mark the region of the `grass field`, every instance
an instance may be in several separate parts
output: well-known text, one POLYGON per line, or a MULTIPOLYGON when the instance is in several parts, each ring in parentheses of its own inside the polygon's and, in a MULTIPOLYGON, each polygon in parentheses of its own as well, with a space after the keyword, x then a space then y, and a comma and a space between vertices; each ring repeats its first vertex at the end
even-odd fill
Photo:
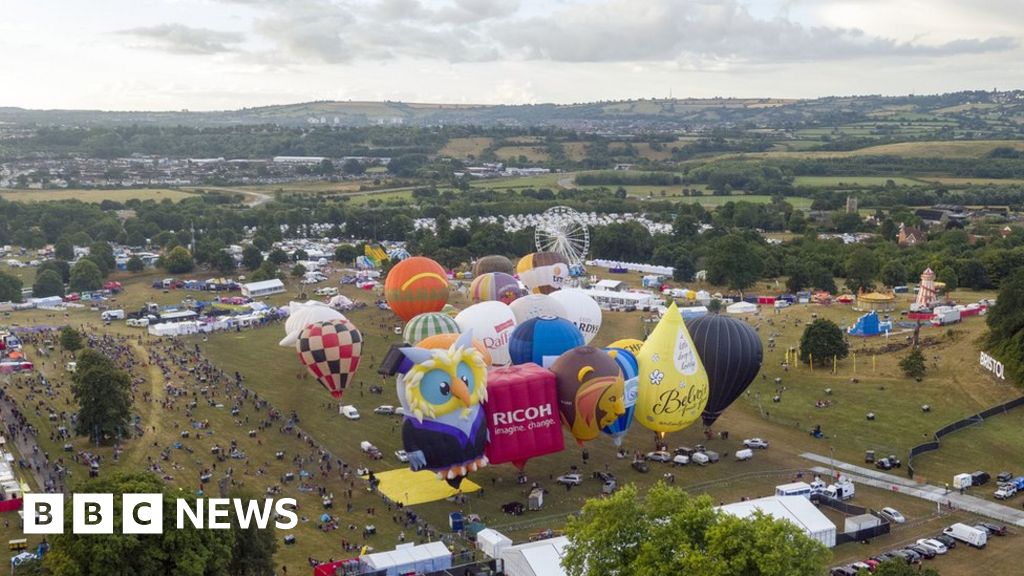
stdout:
POLYGON ((451 138, 439 152, 440 155, 458 158, 478 157, 482 152, 492 144, 493 139, 488 137, 468 137, 464 138, 451 138))
POLYGON ((7 200, 23 202, 38 202, 76 199, 84 202, 97 203, 107 200, 122 202, 133 199, 161 201, 167 199, 175 202, 194 196, 191 193, 175 189, 150 189, 113 189, 109 190, 89 189, 33 190, 0 191, 0 196, 7 200))
POLYGON ((923 181, 913 178, 877 176, 797 176, 794 180, 794 186, 817 187, 832 187, 853 186, 857 187, 884 186, 891 180, 896 186, 906 186, 925 185, 923 181))
POLYGON ((793 151, 722 155, 720 158, 821 158, 889 155, 908 158, 917 157, 962 158, 982 158, 998 147, 1010 147, 1024 150, 1024 142, 1012 140, 959 140, 955 141, 932 141, 908 142, 871 146, 849 151, 793 151))
POLYGON ((528 145, 519 145, 515 146, 504 146, 494 151, 498 158, 505 160, 516 160, 521 156, 525 157, 529 162, 545 162, 549 160, 550 156, 544 146, 528 145))
POLYGON ((919 178, 922 181, 951 186, 1024 186, 1024 179, 1004 179, 953 177, 929 177, 923 176, 919 178))

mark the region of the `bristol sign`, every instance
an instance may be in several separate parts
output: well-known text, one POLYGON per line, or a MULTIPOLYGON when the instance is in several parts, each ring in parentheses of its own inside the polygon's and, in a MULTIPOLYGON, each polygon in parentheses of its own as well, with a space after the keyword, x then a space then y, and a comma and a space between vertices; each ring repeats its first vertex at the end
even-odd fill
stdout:
POLYGON ((997 377, 1002 380, 1005 380, 1004 371, 1004 365, 1000 362, 986 353, 981 351, 980 356, 980 366, 985 369, 993 373, 997 377))

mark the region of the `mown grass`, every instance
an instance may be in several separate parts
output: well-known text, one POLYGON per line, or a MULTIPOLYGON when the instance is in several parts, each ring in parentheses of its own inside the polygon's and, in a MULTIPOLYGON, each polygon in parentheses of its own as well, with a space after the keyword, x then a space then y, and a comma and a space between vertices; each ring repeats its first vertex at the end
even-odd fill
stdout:
POLYGON ((165 188, 159 189, 137 188, 135 189, 73 189, 0 191, 0 196, 7 200, 23 202, 37 202, 67 200, 74 199, 91 203, 99 203, 106 199, 122 203, 132 199, 161 201, 167 199, 175 202, 195 196, 193 194, 182 190, 165 188))

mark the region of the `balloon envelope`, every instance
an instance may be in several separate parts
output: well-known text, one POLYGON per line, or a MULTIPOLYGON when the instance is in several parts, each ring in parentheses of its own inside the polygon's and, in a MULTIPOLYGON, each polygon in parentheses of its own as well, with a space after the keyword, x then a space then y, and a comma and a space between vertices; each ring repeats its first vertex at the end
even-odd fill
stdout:
POLYGON ((625 412, 608 425, 602 428, 600 431, 610 436, 616 446, 620 445, 633 420, 637 395, 639 367, 635 355, 626 349, 609 347, 604 350, 615 360, 623 374, 624 386, 624 402, 625 412))
POLYGON ((707 402, 709 393, 708 377, 676 305, 673 303, 647 339, 638 354, 639 376, 635 417, 643 426, 660 433, 678 431, 688 426, 699 417, 707 402))
POLYGON ((697 351, 707 372, 710 389, 708 402, 702 414, 704 426, 711 426, 724 410, 746 390, 759 372, 763 358, 763 347, 756 331, 747 323, 734 318, 716 314, 711 314, 685 321, 697 351))
POLYGON ((608 348, 620 348, 626 350, 635 356, 640 350, 643 344, 642 340, 631 338, 626 338, 624 339, 616 340, 608 345, 608 348))
POLYGON ((549 294, 560 289, 569 278, 569 262, 561 255, 554 252, 536 252, 523 257, 519 260, 516 270, 520 280, 534 293, 541 294, 549 294))
POLYGON ((561 318, 565 318, 567 314, 564 306, 549 295, 543 294, 528 294, 517 299, 509 305, 515 316, 517 323, 522 323, 529 319, 544 316, 549 316, 561 318))
POLYGON ((403 330, 403 336, 407 342, 417 343, 425 338, 441 334, 457 334, 461 331, 453 318, 442 312, 428 312, 416 316, 407 322, 403 330))
POLYGON ((488 375, 486 412, 489 436, 486 452, 490 464, 512 463, 521 470, 527 459, 560 451, 564 448, 563 432, 560 425, 555 377, 553 373, 533 363, 497 368, 490 371, 488 375))
POLYGON ((436 262, 428 258, 418 256, 403 260, 392 268, 385 279, 385 297, 391 309, 403 320, 408 321, 417 315, 423 313, 440 311, 446 303, 449 295, 447 275, 443 267, 436 262))
POLYGON ((362 337, 358 329, 347 319, 342 318, 334 320, 309 324, 301 332, 295 345, 300 360, 311 374, 328 390, 335 399, 340 399, 350 379, 357 369, 360 361, 362 345, 362 337))
POLYGON ((511 361, 508 350, 511 335, 516 325, 515 317, 508 305, 495 301, 489 301, 473 305, 460 312, 455 319, 463 333, 472 330, 473 337, 481 341, 491 354, 492 365, 501 366, 508 365, 511 361))
POLYGON ((515 266, 509 258, 501 255, 490 255, 481 258, 474 263, 473 273, 474 277, 493 272, 498 272, 512 275, 515 271, 515 266))
POLYGON ((285 324, 286 337, 279 342, 279 346, 293 346, 298 338, 300 333, 304 327, 315 322, 334 320, 346 317, 323 302, 314 301, 300 302, 291 301, 288 306, 289 314, 285 324))
POLYGON ((600 429, 609 425, 625 412, 623 376, 617 362, 601 349, 588 346, 582 346, 567 352, 558 358, 550 369, 556 376, 560 413, 565 426, 579 443, 596 438, 599 434, 600 429))
POLYGON ((580 289, 570 288, 564 288, 551 294, 550 297, 562 304, 566 311, 565 318, 574 324, 580 331, 584 338, 584 344, 589 344, 597 334, 601 327, 603 316, 601 308, 596 301, 580 289))
POLYGON ((478 276, 472 281, 469 291, 470 298, 473 303, 497 300, 509 305, 525 293, 518 281, 511 275, 499 272, 494 272, 478 276))
POLYGON ((584 345, 584 337, 572 323, 562 318, 547 317, 531 318, 516 327, 510 336, 509 351, 512 364, 534 363, 547 368, 562 354, 574 348, 584 345))

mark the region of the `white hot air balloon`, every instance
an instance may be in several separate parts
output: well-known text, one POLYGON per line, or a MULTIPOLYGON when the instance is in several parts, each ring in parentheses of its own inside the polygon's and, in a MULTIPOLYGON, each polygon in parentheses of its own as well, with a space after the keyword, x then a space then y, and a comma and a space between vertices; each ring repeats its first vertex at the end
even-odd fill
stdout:
POLYGON ((288 304, 289 316, 285 323, 286 337, 279 342, 279 346, 294 346, 303 328, 312 323, 339 319, 345 316, 325 303, 311 300, 304 303, 292 301, 288 304))
POLYGON ((532 318, 544 316, 552 316, 560 318, 566 318, 567 312, 564 306, 557 300, 550 295, 542 294, 528 294, 515 300, 509 305, 515 317, 517 324, 520 324, 532 318))
POLYGON ((460 312, 454 319, 463 333, 472 330, 473 338, 483 343, 489 352, 494 366, 505 366, 510 364, 509 344, 511 335, 517 324, 515 316, 509 306, 499 301, 486 301, 471 306, 460 312))
POLYGON ((597 334, 601 328, 603 316, 601 308, 596 301, 580 289, 570 288, 564 288, 548 296, 564 306, 566 314, 560 317, 567 319, 575 325, 583 335, 585 344, 589 344, 597 334))

